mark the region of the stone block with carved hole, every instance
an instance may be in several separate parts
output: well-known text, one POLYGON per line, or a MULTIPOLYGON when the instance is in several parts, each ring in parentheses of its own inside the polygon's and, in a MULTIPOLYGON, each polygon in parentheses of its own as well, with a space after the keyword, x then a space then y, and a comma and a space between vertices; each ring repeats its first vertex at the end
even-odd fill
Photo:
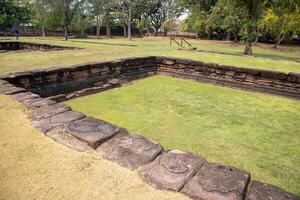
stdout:
POLYGON ((71 108, 62 103, 55 103, 57 104, 50 105, 48 106, 35 109, 29 109, 27 112, 28 115, 31 120, 37 121, 52 117, 52 116, 66 112, 71 110, 71 108))
POLYGON ((107 140, 112 137, 120 131, 120 128, 118 127, 103 121, 90 117, 88 117, 81 120, 73 122, 68 123, 65 128, 66 132, 72 135, 78 139, 85 142, 86 143, 91 147, 95 149, 96 148, 101 144, 107 140))
POLYGON ((300 196, 297 196, 290 193, 276 186, 270 184, 262 183, 258 181, 252 181, 247 195, 246 200, 300 200, 300 196))
POLYGON ((179 191, 197 172, 207 161, 206 160, 191 153, 177 150, 172 150, 162 154, 158 157, 152 162, 145 166, 139 173, 140 177, 147 183, 152 186, 159 189, 166 189, 170 190, 179 191))
POLYGON ((153 141, 142 136, 136 135, 130 135, 126 133, 121 133, 109 140, 105 143, 99 146, 96 150, 101 155, 106 159, 116 162, 120 165, 127 168, 131 169, 135 169, 139 166, 144 165, 152 161, 161 153, 163 149, 160 144, 153 141))
POLYGON ((240 200, 244 199, 250 179, 250 173, 242 171, 236 168, 231 167, 212 163, 208 163, 203 166, 195 176, 183 187, 182 192, 194 199, 199 200, 205 199, 206 200, 240 200))
POLYGON ((39 98, 40 96, 36 94, 29 92, 21 92, 23 93, 19 93, 11 95, 11 98, 17 101, 22 102, 25 100, 39 98))
POLYGON ((33 121, 33 125, 38 129, 45 133, 55 128, 64 126, 66 124, 73 121, 79 120, 85 117, 85 115, 79 112, 73 111, 69 111, 56 115, 52 116, 49 118, 44 119, 39 121, 33 121))
POLYGON ((26 107, 31 108, 39 108, 39 107, 52 105, 56 103, 55 101, 50 100, 43 98, 35 98, 33 99, 28 99, 23 101, 23 103, 26 107))

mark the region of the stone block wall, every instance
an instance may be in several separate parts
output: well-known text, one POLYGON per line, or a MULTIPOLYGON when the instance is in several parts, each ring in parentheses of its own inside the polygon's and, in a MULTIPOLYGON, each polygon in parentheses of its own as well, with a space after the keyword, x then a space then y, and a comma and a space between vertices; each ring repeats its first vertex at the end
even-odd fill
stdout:
POLYGON ((13 41, 9 42, 5 41, 7 42, 0 42, 0 50, 22 50, 26 49, 31 50, 44 50, 42 51, 49 50, 70 50, 77 49, 79 48, 72 47, 68 47, 53 45, 45 44, 41 44, 25 42, 17 42, 13 41))
POLYGON ((60 98, 65 99, 61 95, 69 96, 73 96, 72 93, 81 92, 81 94, 101 91, 106 88, 116 87, 125 82, 155 74, 157 70, 157 67, 155 57, 148 57, 144 58, 130 58, 106 62, 93 63, 75 66, 71 67, 41 70, 34 70, 29 72, 17 73, 4 77, 8 81, 16 86, 24 88, 43 97, 60 96, 60 98))
POLYGON ((210 63, 206 63, 198 61, 189 60, 172 58, 160 57, 162 58, 157 58, 158 69, 158 73, 171 76, 195 80, 200 82, 204 82, 248 90, 262 92, 294 98, 300 99, 300 74, 296 73, 287 73, 272 71, 256 69, 246 68, 241 68, 210 63))
POLYGON ((57 100, 64 100, 75 97, 93 93, 119 86, 126 82, 155 74, 159 74, 182 78, 224 86, 253 91, 257 91, 277 95, 293 98, 300 99, 300 74, 296 73, 287 73, 247 68, 241 68, 197 61, 164 57, 153 57, 128 58, 119 60, 86 64, 69 67, 55 68, 43 70, 36 70, 28 72, 24 72, 7 75, 2 78, 19 87, 25 88, 29 91, 36 93, 44 97, 52 97, 57 100))

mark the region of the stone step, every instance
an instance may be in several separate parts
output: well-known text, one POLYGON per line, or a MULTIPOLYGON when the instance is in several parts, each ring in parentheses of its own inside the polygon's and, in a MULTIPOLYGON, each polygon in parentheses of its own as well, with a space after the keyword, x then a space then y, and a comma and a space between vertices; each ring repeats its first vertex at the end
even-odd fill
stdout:
POLYGON ((185 185, 181 191, 189 196, 194 199, 217 200, 243 200, 247 191, 247 187, 250 181, 250 173, 242 171, 236 168, 219 164, 210 163, 206 163, 192 179, 185 185))
POLYGON ((139 173, 140 177, 147 183, 152 186, 159 189, 165 189, 169 190, 180 191, 183 186, 193 177, 202 166, 204 164, 208 162, 206 160, 191 153, 181 151, 177 150, 173 150, 166 152, 157 157, 154 161, 145 166, 139 173))
POLYGON ((65 129, 67 133, 72 135, 78 139, 86 143, 90 146, 95 149, 96 148, 101 144, 118 133, 120 130, 120 128, 109 123, 91 117, 87 117, 83 119, 78 121, 68 123, 65 127, 65 129))
POLYGON ((147 164, 155 159, 163 150, 161 145, 151 140, 139 135, 130 135, 124 132, 119 134, 105 143, 99 146, 96 151, 106 159, 113 161, 124 167, 131 169, 135 169, 139 166, 147 164))

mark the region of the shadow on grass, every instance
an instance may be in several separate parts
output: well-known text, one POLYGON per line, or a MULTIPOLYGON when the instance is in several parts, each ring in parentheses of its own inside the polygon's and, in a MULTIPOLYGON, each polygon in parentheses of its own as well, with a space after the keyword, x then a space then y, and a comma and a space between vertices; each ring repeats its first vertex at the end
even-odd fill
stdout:
POLYGON ((131 44, 125 44, 111 43, 98 42, 84 41, 70 41, 73 42, 85 43, 96 44, 110 45, 115 46, 126 46, 133 47, 137 47, 137 45, 131 44))
MULTIPOLYGON (((279 60, 292 61, 300 63, 300 59, 296 57, 292 57, 280 55, 275 55, 264 53, 255 53, 254 51, 254 56, 258 58, 266 58, 274 60, 279 60)), ((212 53, 225 55, 238 56, 244 56, 242 52, 238 53, 223 52, 219 51, 200 50, 199 50, 185 50, 188 51, 200 52, 207 53, 212 53)))

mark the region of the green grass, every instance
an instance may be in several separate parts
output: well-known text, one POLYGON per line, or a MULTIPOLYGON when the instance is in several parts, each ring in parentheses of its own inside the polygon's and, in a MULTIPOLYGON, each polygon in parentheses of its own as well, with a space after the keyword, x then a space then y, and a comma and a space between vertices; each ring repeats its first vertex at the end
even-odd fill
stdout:
MULTIPOLYGON (((188 40, 202 52, 179 51, 176 46, 169 46, 169 40, 165 38, 157 38, 152 37, 140 39, 136 38, 132 41, 123 38, 105 39, 98 40, 96 39, 72 39, 69 41, 64 41, 60 38, 49 38, 45 39, 39 38, 27 38, 21 37, 21 41, 54 44, 58 45, 79 47, 85 49, 73 50, 40 52, 42 51, 17 51, 0 53, 0 74, 11 72, 28 70, 40 68, 45 68, 63 66, 69 66, 91 62, 110 60, 126 57, 155 55, 160 56, 170 56, 182 58, 186 58, 208 62, 218 63, 237 66, 289 72, 300 72, 300 47, 281 47, 276 50, 269 45, 264 45, 260 44, 254 47, 254 57, 249 57, 243 56, 244 45, 239 45, 228 42, 200 40, 188 40)), ((0 38, 0 40, 5 38, 0 38)))
POLYGON ((167 149, 179 149, 196 153, 202 155, 210 161, 231 165, 251 172, 253 179, 264 181, 284 188, 300 195, 300 137, 299 133, 300 127, 300 101, 293 100, 256 93, 242 91, 161 76, 154 76, 138 81, 133 84, 101 93, 72 100, 67 103, 74 109, 95 117, 106 120, 128 129, 129 132, 141 134, 159 142, 167 149))

